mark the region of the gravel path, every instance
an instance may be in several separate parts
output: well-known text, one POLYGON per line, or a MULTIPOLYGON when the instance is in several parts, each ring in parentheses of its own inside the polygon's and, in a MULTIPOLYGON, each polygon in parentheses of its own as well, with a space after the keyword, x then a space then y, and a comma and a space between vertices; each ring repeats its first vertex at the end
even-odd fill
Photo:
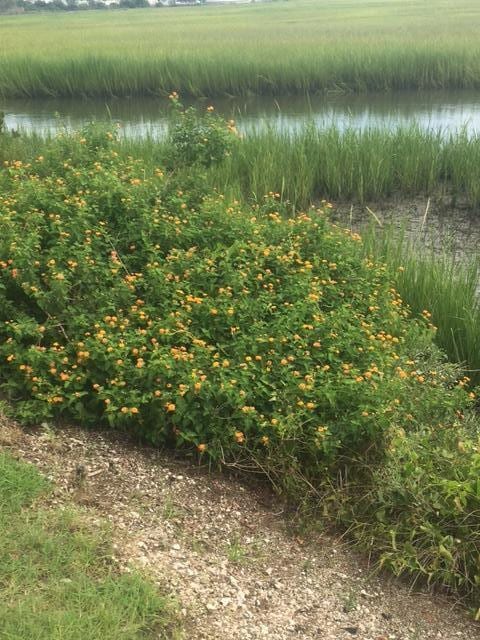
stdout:
POLYGON ((372 577, 366 562, 334 537, 312 533, 302 539, 288 532, 288 522, 281 505, 267 491, 248 487, 225 477, 207 474, 202 469, 151 450, 105 435, 69 428, 56 431, 46 429, 25 433, 10 422, 0 419, 0 446, 37 465, 57 486, 52 502, 58 505, 72 500, 87 507, 94 518, 107 518, 112 522, 119 562, 126 568, 131 561, 145 568, 154 580, 174 593, 181 604, 186 640, 314 640, 469 640, 480 639, 480 628, 449 600, 422 593, 411 593, 406 585, 386 577, 372 577))

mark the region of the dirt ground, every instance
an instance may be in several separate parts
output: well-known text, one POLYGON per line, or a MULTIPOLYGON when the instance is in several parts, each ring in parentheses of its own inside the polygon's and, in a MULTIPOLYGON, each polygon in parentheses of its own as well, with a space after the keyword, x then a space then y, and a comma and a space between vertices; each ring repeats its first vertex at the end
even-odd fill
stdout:
POLYGON ((293 533, 281 503, 267 491, 221 475, 209 474, 203 469, 155 450, 137 446, 116 436, 70 428, 55 429, 48 427, 26 432, 8 420, 0 418, 0 446, 19 458, 34 464, 56 484, 51 503, 58 505, 74 502, 83 506, 93 519, 107 519, 111 522, 118 562, 125 571, 133 564, 142 567, 159 584, 174 594, 179 601, 186 640, 314 640, 472 640, 480 638, 480 626, 469 620, 466 613, 451 600, 421 592, 412 592, 406 584, 387 576, 374 576, 365 559, 352 552, 340 538, 313 532, 302 538, 293 533))

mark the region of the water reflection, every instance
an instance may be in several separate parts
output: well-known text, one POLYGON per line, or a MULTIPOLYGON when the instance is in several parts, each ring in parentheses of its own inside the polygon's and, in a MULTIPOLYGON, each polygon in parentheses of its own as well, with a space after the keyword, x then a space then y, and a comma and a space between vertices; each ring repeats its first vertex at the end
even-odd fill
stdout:
MULTIPOLYGON (((350 127, 361 129, 376 127, 394 128, 415 123, 423 129, 441 130, 445 133, 457 131, 463 128, 470 134, 480 133, 480 92, 409 92, 368 95, 339 95, 304 97, 257 97, 237 99, 211 99, 218 112, 228 118, 235 118, 243 132, 269 125, 284 130, 295 130, 302 126, 306 120, 313 120, 318 128, 326 128, 333 124, 341 130, 350 127)), ((168 101, 163 98, 145 98, 94 100, 48 99, 22 100, 0 99, 0 111, 4 111, 6 126, 11 129, 21 129, 26 132, 53 133, 62 128, 75 129, 92 120, 110 120, 121 123, 124 135, 131 137, 160 136, 165 132, 168 101)), ((203 100, 195 103, 204 107, 211 102, 203 100)))

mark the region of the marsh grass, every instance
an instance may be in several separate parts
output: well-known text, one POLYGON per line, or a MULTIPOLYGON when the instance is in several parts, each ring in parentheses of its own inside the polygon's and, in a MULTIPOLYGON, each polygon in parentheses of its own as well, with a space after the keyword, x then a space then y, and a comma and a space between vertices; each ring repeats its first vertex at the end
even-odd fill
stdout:
MULTIPOLYGON (((421 130, 416 124, 394 130, 374 128, 361 131, 353 129, 341 131, 334 126, 320 130, 309 122, 302 127, 294 131, 280 131, 272 127, 249 132, 226 161, 209 172, 207 177, 211 185, 232 198, 257 199, 270 191, 278 192, 298 209, 306 207, 313 201, 323 198, 339 201, 353 201, 361 203, 386 199, 400 195, 403 199, 419 195, 449 195, 453 204, 460 200, 473 207, 480 203, 480 137, 467 135, 465 131, 450 134, 440 131, 421 130)), ((165 152, 161 141, 152 138, 141 140, 124 140, 122 145, 125 152, 147 159, 150 163, 161 165, 164 161, 165 152)))
POLYGON ((402 297, 416 314, 420 314, 427 309, 432 315, 432 322, 437 327, 436 342, 447 355, 450 360, 461 363, 467 375, 476 383, 480 383, 480 256, 455 255, 448 248, 428 247, 424 241, 414 241, 409 238, 404 230, 392 227, 380 229, 371 226, 363 235, 365 253, 374 255, 378 259, 384 261, 402 297))
POLYGON ((230 7, 195 7, 170 10, 143 10, 44 15, 4 16, 0 25, 0 94, 11 96, 126 96, 162 93, 177 90, 195 96, 267 94, 298 94, 325 91, 357 92, 411 89, 480 88, 480 8, 475 0, 460 0, 453 5, 449 0, 435 0, 435 11, 425 0, 413 0, 407 5, 400 0, 389 0, 364 3, 341 0, 325 3, 314 0, 291 1, 230 7))
MULTIPOLYGON (((245 135, 225 162, 217 164, 207 171, 207 178, 211 186, 232 198, 257 199, 270 191, 278 192, 298 209, 306 207, 314 201, 323 198, 339 201, 353 201, 361 203, 383 200, 400 195, 403 199, 419 195, 449 195, 453 204, 459 201, 473 207, 480 205, 480 135, 467 135, 466 131, 451 133, 422 129, 415 124, 392 130, 380 127, 362 130, 348 129, 342 131, 333 125, 322 130, 308 122, 297 130, 284 131, 269 127, 254 130, 245 135)), ((20 136, 0 135, 0 161, 15 159, 28 160, 55 147, 56 138, 21 134, 20 136)), ((151 136, 142 139, 122 138, 120 152, 141 158, 151 165, 165 167, 168 151, 165 140, 151 136)))

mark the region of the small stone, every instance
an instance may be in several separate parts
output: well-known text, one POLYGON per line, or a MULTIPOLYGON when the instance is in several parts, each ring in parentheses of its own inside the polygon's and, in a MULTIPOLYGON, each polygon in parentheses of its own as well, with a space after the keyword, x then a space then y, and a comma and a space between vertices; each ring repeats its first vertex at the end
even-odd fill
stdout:
POLYGON ((359 627, 349 626, 348 627, 344 627, 343 629, 352 635, 356 635, 358 632, 359 627))

